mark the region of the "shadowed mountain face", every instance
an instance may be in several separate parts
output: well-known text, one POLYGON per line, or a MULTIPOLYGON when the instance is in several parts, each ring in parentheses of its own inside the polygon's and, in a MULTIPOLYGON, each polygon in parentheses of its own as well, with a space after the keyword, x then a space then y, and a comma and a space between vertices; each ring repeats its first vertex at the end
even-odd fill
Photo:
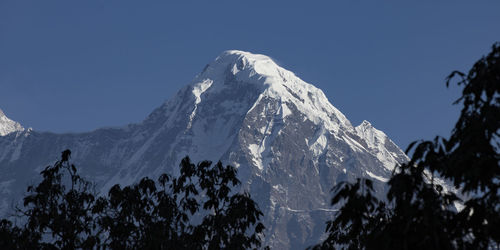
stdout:
POLYGON ((382 195, 387 180, 395 164, 406 161, 408 157, 384 133, 376 129, 367 121, 354 128, 347 118, 329 102, 322 91, 298 78, 291 72, 280 67, 267 56, 238 51, 226 51, 209 64, 191 83, 179 91, 176 96, 152 112, 143 122, 120 128, 107 128, 79 134, 64 134, 40 133, 35 130, 24 130, 18 123, 14 129, 11 121, 0 112, 0 210, 0 214, 7 214, 13 202, 21 196, 29 183, 37 180, 39 171, 48 164, 53 163, 64 149, 69 148, 73 153, 72 161, 78 166, 83 175, 96 182, 99 190, 104 193, 115 183, 127 185, 145 176, 155 177, 164 172, 176 174, 178 165, 184 156, 189 155, 193 161, 210 160, 237 166, 244 190, 248 190, 265 213, 266 243, 277 249, 301 249, 318 242, 324 230, 326 220, 332 216, 332 209, 329 205, 331 187, 342 180, 351 180, 357 177, 368 177, 375 180, 377 189, 382 195))

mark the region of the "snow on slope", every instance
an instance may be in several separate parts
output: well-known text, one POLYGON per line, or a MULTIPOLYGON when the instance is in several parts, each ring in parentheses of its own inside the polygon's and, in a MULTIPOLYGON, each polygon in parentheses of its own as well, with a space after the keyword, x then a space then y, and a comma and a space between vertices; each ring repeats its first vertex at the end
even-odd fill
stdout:
POLYGON ((13 132, 24 131, 24 128, 18 123, 10 119, 5 115, 1 109, 0 110, 0 136, 4 136, 8 134, 13 132))
MULTIPOLYGON (((197 87, 205 84, 208 79, 212 82, 225 82, 229 72, 237 82, 244 82, 253 84, 262 91, 255 105, 264 97, 280 99, 283 117, 290 115, 290 110, 286 105, 286 103, 300 104, 297 107, 301 113, 305 114, 307 118, 316 124, 323 123, 326 128, 337 132, 340 128, 352 130, 352 126, 345 116, 330 103, 322 91, 298 78, 294 73, 279 66, 268 56, 235 50, 230 50, 221 54, 213 63, 209 64, 201 74, 196 77, 194 87, 193 94, 199 95, 199 91, 195 94, 195 90, 202 89, 207 90, 207 88, 197 87)), ((211 87, 211 91, 216 92, 232 87, 224 84, 219 84, 211 87)), ((249 112, 255 107, 253 106, 248 112, 249 112)))
POLYGON ((402 151, 398 153, 393 149, 398 147, 389 138, 385 133, 373 127, 370 122, 364 120, 360 125, 355 128, 357 133, 360 137, 364 139, 367 144, 368 148, 367 149, 379 159, 383 164, 385 168, 391 171, 394 169, 396 163, 401 162, 408 161, 409 159, 402 151))
POLYGON ((73 151, 73 159, 81 168, 82 173, 98 182, 98 187, 104 194, 113 184, 127 185, 145 176, 154 177, 164 172, 176 175, 178 171, 177 165, 184 156, 189 155, 194 162, 204 160, 219 161, 236 166, 244 189, 250 192, 266 215, 265 222, 268 229, 266 243, 276 249, 302 249, 316 242, 324 230, 324 223, 332 210, 329 204, 331 187, 340 181, 363 177, 372 178, 378 182, 376 189, 382 193, 391 168, 407 159, 403 152, 383 133, 366 122, 354 128, 347 118, 332 105, 321 90, 302 80, 293 73, 279 66, 270 57, 236 50, 224 52, 212 62, 189 84, 180 90, 174 97, 152 112, 143 122, 120 128, 99 129, 88 133, 59 135, 50 133, 20 132, 22 136, 12 135, 0 137, 0 185, 8 195, 0 196, 0 214, 10 198, 21 194, 14 190, 24 190, 24 184, 37 175, 40 165, 53 162, 62 150, 69 148, 73 151))
MULTIPOLYGON (((288 116, 294 115, 290 107, 296 108, 300 115, 304 115, 303 121, 307 120, 320 127, 312 140, 306 139, 309 149, 316 157, 325 152, 329 133, 342 138, 355 152, 369 152, 375 155, 388 170, 392 170, 395 165, 407 159, 403 152, 381 131, 377 130, 366 121, 359 126, 354 128, 346 117, 337 109, 333 106, 321 90, 297 77, 294 73, 279 66, 268 56, 235 50, 230 50, 224 52, 205 68, 191 83, 192 94, 196 99, 195 107, 190 117, 190 127, 195 115, 202 96, 210 97, 231 88, 236 88, 236 84, 243 83, 251 85, 260 93, 250 108, 246 111, 247 115, 265 100, 276 100, 277 107, 268 106, 259 115, 264 116, 270 109, 275 110, 278 116, 264 124, 258 130, 262 136, 262 139, 248 145, 249 152, 253 157, 252 161, 262 171, 270 161, 264 155, 271 150, 266 147, 275 136, 271 132, 276 125, 277 119, 286 123, 288 116), (361 140, 352 135, 360 136, 361 140), (391 147, 388 151, 386 144, 391 147)), ((226 103, 226 106, 233 107, 241 106, 240 101, 226 103)))

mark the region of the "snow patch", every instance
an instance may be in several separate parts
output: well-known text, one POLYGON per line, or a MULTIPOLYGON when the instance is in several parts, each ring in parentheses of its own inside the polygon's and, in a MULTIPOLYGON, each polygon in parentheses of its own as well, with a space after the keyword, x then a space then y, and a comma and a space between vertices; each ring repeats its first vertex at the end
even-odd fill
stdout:
POLYGON ((263 151, 262 149, 263 148, 256 144, 250 144, 249 143, 248 148, 252 157, 252 162, 261 170, 265 169, 264 168, 261 155, 263 151))
MULTIPOLYGON (((359 126, 355 127, 356 134, 363 139, 366 143, 368 147, 366 150, 374 155, 383 165, 387 170, 392 171, 398 163, 398 160, 396 160, 397 154, 394 152, 389 152, 386 147, 386 142, 394 144, 388 137, 385 133, 373 127, 369 122, 365 120, 359 126)), ((406 160, 410 159, 400 150, 400 155, 405 156, 406 160)))
POLYGON ((365 171, 370 177, 378 180, 382 182, 387 182, 390 180, 387 178, 385 178, 374 174, 369 171, 365 171))
POLYGON ((318 156, 322 154, 325 150, 327 145, 327 138, 325 134, 323 132, 311 146, 310 144, 310 149, 313 153, 314 156, 318 156))
POLYGON ((194 85, 192 92, 195 97, 195 105, 193 110, 189 117, 189 122, 187 128, 187 129, 191 128, 194 117, 195 117, 198 106, 198 105, 201 101, 201 96, 206 90, 212 86, 213 82, 213 81, 209 79, 206 79, 194 85))
POLYGON ((0 110, 0 136, 4 136, 11 133, 16 132, 24 131, 24 128, 18 123, 10 119, 5 115, 1 109, 0 110))
POLYGON ((282 113, 282 117, 283 119, 288 116, 292 114, 292 112, 288 107, 286 103, 282 103, 281 106, 282 113))
POLYGON ((201 101, 201 96, 206 90, 212 86, 213 82, 213 81, 209 79, 206 79, 201 82, 195 85, 193 88, 192 92, 195 97, 195 103, 196 105, 200 103, 201 101))
POLYGON ((346 136, 342 136, 343 139, 350 147, 352 149, 355 151, 360 152, 366 152, 366 150, 361 144, 350 137, 346 136))

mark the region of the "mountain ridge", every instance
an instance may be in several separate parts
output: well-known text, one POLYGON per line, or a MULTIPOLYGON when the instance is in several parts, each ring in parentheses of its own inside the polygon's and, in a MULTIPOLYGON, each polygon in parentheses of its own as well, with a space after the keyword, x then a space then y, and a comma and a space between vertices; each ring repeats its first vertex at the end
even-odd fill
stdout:
POLYGON ((178 173, 177 165, 184 156, 189 155, 194 162, 205 160, 218 161, 237 167, 243 184, 242 189, 249 191, 264 211, 267 228, 267 244, 277 249, 302 248, 316 243, 324 230, 324 223, 331 215, 332 209, 329 205, 331 187, 340 181, 364 177, 375 179, 378 193, 383 193, 392 168, 407 159, 406 155, 382 132, 367 122, 354 127, 346 117, 332 105, 321 90, 297 77, 294 73, 280 67, 269 57, 242 51, 230 50, 222 53, 187 85, 179 90, 176 95, 157 108, 141 122, 118 128, 105 128, 83 133, 66 134, 42 133, 35 131, 19 131, 0 137, 0 185, 4 194, 0 199, 0 214, 8 209, 9 198, 18 196, 26 183, 33 180, 43 165, 52 163, 63 149, 70 148, 73 152, 73 160, 81 169, 83 175, 95 180, 101 193, 106 193, 113 184, 128 185, 145 176, 154 177, 164 172, 174 174, 178 173))

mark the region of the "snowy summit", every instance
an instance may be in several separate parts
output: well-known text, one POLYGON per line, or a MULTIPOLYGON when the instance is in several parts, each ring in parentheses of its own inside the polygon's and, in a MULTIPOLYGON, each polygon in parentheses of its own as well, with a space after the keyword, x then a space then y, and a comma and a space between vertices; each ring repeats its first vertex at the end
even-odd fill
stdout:
POLYGON ((219 56, 211 64, 207 65, 201 74, 197 76, 194 82, 194 89, 193 93, 198 99, 200 95, 210 87, 212 92, 217 92, 225 88, 232 88, 227 83, 240 83, 253 84, 260 93, 257 103, 263 98, 271 98, 280 100, 283 118, 292 113, 289 109, 287 103, 294 103, 302 113, 307 115, 309 120, 313 121, 317 124, 323 122, 328 129, 337 130, 341 128, 352 130, 352 126, 345 116, 331 104, 327 98, 321 90, 297 77, 294 73, 283 68, 278 65, 269 57, 265 55, 257 54, 236 50, 230 50, 224 52, 219 56), (213 83, 219 83, 213 87, 213 83))
POLYGON ((0 108, 0 136, 4 136, 10 133, 22 131, 24 131, 24 128, 18 123, 8 118, 0 108))

